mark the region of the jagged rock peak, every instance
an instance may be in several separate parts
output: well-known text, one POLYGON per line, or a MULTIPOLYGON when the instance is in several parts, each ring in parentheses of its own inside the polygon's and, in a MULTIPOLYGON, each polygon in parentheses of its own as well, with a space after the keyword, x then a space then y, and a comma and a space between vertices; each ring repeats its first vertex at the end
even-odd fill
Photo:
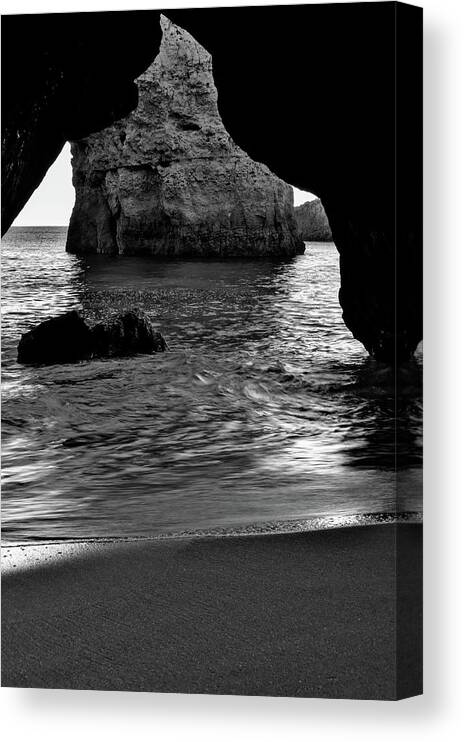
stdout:
POLYGON ((292 188, 271 173, 267 167, 253 161, 234 143, 224 127, 218 111, 211 56, 191 35, 162 16, 161 21, 163 36, 158 56, 138 79, 139 101, 135 111, 112 126, 72 145, 73 182, 76 190, 76 201, 68 231, 67 250, 78 253, 93 252, 128 254, 147 254, 178 257, 183 255, 235 257, 240 256, 288 256, 305 250, 295 223, 292 188))

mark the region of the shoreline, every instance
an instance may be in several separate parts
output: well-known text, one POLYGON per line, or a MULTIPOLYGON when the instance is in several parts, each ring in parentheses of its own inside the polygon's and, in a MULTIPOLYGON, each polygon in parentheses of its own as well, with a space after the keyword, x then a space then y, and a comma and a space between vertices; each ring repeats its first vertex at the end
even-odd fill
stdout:
POLYGON ((62 543, 9 547, 14 554, 3 554, 2 599, 3 648, 2 679, 3 686, 279 696, 375 699, 395 699, 421 693, 420 630, 421 594, 421 525, 408 523, 339 528, 301 533, 106 542, 62 543))
MULTIPOLYGON (((231 525, 220 525, 203 528, 184 529, 177 531, 169 531, 142 536, 128 535, 101 535, 82 537, 67 536, 47 537, 30 537, 22 540, 16 539, 2 539, 0 547, 4 549, 55 544, 148 542, 178 539, 209 538, 230 538, 246 536, 287 535, 295 533, 300 534, 344 528, 376 526, 375 525, 408 523, 422 524, 423 516, 422 512, 416 511, 406 511, 402 512, 383 512, 333 516, 329 515, 304 518, 294 518, 246 523, 231 525)), ((5 531, 5 527, 2 531, 2 538, 5 531)))

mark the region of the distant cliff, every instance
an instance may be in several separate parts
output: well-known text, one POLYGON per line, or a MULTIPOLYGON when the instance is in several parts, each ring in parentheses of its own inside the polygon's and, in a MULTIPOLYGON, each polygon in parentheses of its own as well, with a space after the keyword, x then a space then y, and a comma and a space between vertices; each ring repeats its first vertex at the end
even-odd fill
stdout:
POLYGON ((301 236, 304 241, 332 241, 332 232, 325 212, 320 199, 310 200, 295 208, 295 215, 299 231, 301 236))
POLYGON ((272 257, 289 256, 305 251, 294 217, 292 188, 271 173, 267 167, 251 160, 231 139, 224 127, 217 108, 217 92, 213 80, 211 55, 186 32, 161 16, 163 36, 158 57, 138 79, 139 103, 133 113, 104 130, 72 144, 73 181, 76 192, 76 200, 68 231, 67 250, 74 253, 143 254, 172 257, 192 255, 210 257, 268 256, 272 257))

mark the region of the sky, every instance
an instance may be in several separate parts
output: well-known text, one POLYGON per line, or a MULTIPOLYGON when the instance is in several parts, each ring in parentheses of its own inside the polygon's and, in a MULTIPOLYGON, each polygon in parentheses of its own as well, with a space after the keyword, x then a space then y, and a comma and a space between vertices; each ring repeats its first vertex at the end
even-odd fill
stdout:
POLYGON ((293 186, 294 196, 294 206, 298 206, 307 201, 310 201, 315 199, 318 197, 311 193, 303 191, 293 186))
MULTIPOLYGON (((57 159, 49 169, 43 181, 33 194, 30 199, 14 222, 12 226, 68 226, 74 202, 74 189, 72 183, 72 179, 70 145, 67 142, 57 159)), ((313 194, 294 188, 294 204, 298 205, 306 201, 316 198, 313 194)))
POLYGON ((43 181, 35 191, 14 222, 12 226, 39 226, 68 225, 74 203, 74 188, 72 184, 72 179, 70 145, 66 143, 61 153, 49 169, 43 181))

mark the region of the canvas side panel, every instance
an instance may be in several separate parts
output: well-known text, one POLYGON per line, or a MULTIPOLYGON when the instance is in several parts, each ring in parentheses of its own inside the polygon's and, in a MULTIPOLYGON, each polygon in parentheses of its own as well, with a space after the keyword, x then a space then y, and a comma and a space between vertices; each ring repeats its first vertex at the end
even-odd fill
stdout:
MULTIPOLYGON (((422 185, 423 177, 422 154, 422 9, 397 2, 396 7, 396 280, 396 307, 398 328, 409 326, 419 342, 422 337, 422 185)), ((422 529, 399 525, 397 535, 397 698, 404 698, 422 693, 422 529)), ((411 480, 402 473, 408 468, 413 469, 415 480, 422 480, 421 462, 417 461, 409 447, 422 432, 418 429, 397 430, 396 448, 397 470, 397 508, 402 511, 402 503, 406 502, 411 480)), ((400 406, 410 402, 412 388, 416 406, 421 404, 421 383, 419 366, 413 360, 408 366, 397 368, 396 402, 398 421, 401 411, 400 406)))

